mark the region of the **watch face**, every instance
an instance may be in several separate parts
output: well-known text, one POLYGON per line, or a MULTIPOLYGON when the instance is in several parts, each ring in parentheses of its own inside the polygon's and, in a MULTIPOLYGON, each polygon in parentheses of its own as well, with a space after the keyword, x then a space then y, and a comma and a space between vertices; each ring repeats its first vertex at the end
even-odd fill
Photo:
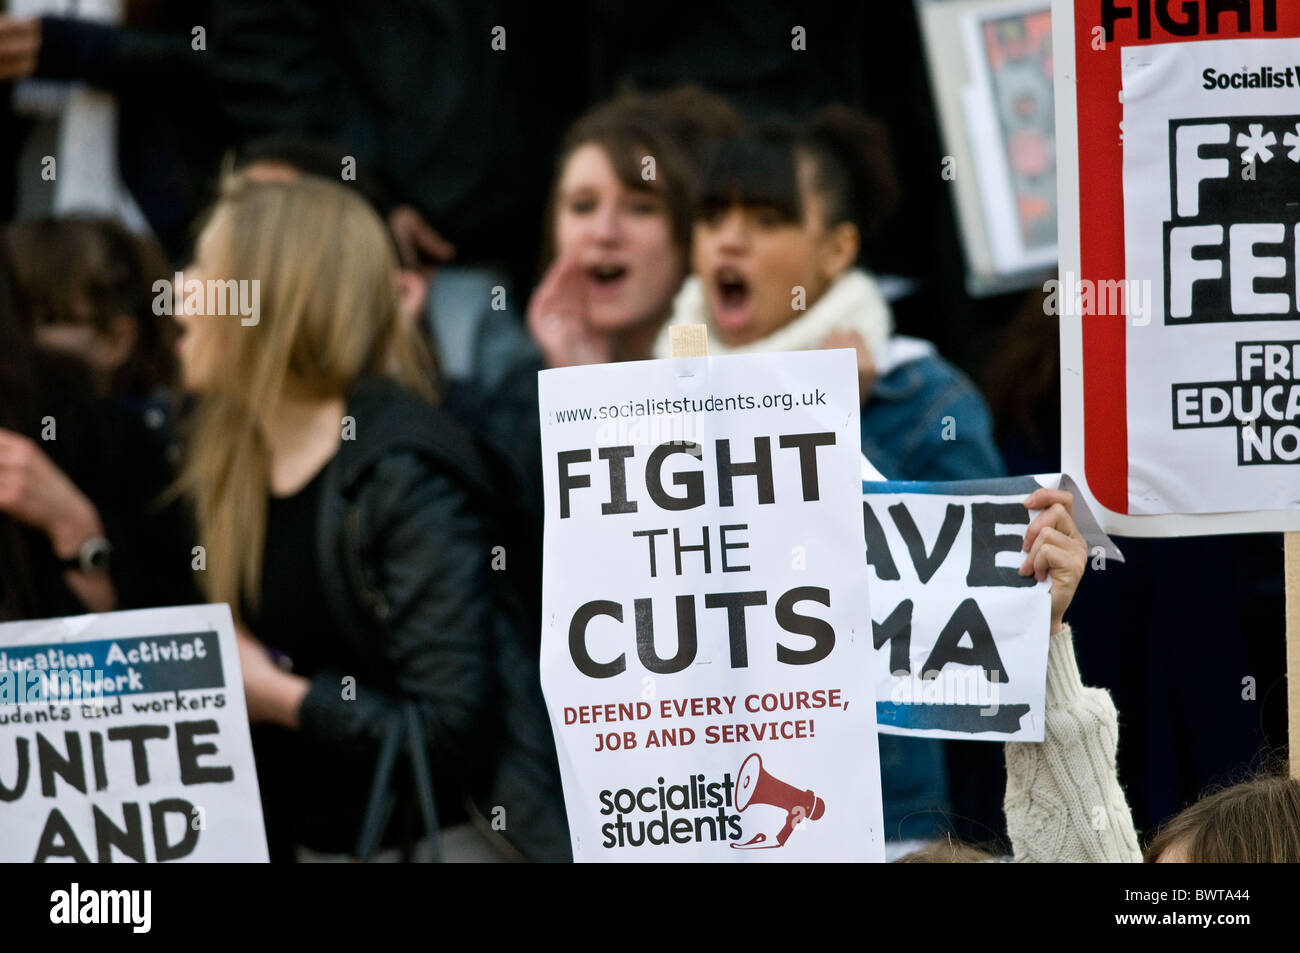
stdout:
POLYGON ((79 555, 79 561, 83 571, 94 572, 102 572, 108 570, 112 549, 111 545, 106 538, 98 537, 89 540, 83 545, 79 555))

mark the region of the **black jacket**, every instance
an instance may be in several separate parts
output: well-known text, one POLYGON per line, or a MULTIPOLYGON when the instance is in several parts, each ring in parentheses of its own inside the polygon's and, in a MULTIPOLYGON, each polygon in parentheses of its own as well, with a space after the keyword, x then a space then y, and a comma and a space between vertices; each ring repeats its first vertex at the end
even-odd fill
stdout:
POLYGON ((357 684, 354 701, 343 698, 342 672, 322 672, 315 676, 300 713, 301 731, 332 745, 377 751, 399 699, 413 699, 419 707, 435 774, 459 778, 467 807, 489 836, 501 835, 504 847, 533 860, 568 860, 571 853, 553 742, 538 679, 535 621, 515 593, 533 581, 510 578, 511 505, 496 473, 448 416, 393 385, 371 379, 357 386, 346 407, 355 439, 345 439, 322 488, 317 546, 331 610, 368 664, 372 677, 357 684), (491 569, 495 545, 506 545, 506 572, 491 569))

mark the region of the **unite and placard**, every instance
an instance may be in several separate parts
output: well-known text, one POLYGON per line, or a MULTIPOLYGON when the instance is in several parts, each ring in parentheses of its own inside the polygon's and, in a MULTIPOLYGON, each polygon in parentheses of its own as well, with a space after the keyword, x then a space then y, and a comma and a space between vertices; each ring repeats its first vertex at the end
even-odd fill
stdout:
POLYGON ((0 862, 268 861, 268 854, 233 625, 228 607, 222 604, 118 612, 0 624, 0 862))

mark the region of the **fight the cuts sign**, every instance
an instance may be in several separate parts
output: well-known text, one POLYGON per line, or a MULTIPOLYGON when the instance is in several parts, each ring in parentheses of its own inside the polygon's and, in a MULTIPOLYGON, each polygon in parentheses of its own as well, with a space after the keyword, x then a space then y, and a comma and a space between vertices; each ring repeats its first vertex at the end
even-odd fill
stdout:
POLYGON ((1063 468, 1078 477, 1107 529, 1137 536, 1300 529, 1300 141, 1300 4, 1278 0, 1057 0, 1054 8, 1061 219, 1061 284, 1052 301, 1062 317, 1063 468))
POLYGON ((866 565, 863 548, 856 364, 849 350, 677 359, 543 371, 539 384, 546 500, 542 681, 557 743, 576 860, 882 860, 883 840, 866 565))

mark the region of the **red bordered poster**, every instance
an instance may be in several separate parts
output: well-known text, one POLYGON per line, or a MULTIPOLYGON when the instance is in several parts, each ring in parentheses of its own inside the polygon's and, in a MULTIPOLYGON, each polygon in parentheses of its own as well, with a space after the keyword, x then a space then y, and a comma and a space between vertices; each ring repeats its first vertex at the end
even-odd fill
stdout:
POLYGON ((1052 303, 1061 314, 1063 469, 1078 480, 1108 532, 1126 535, 1180 535, 1300 529, 1300 4, 1281 0, 1054 0, 1054 25, 1061 275, 1052 303))

